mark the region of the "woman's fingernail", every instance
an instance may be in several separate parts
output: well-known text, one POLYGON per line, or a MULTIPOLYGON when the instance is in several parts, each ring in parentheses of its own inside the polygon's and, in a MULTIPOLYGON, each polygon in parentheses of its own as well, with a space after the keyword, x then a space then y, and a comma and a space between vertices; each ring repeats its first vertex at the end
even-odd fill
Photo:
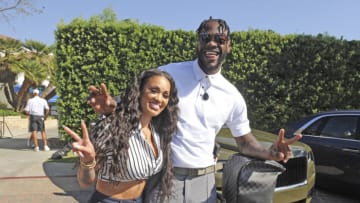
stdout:
POLYGON ((73 143, 73 147, 74 149, 78 149, 79 148, 79 144, 77 143, 73 143))
POLYGON ((75 152, 76 154, 82 158, 85 156, 81 153, 83 152, 75 152))
POLYGON ((84 156, 82 152, 78 152, 79 155, 82 159, 84 156))

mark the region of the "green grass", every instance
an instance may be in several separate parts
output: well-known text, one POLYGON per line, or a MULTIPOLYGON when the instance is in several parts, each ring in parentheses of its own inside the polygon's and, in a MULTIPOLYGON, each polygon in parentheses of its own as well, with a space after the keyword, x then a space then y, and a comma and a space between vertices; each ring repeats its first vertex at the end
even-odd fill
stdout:
POLYGON ((24 114, 19 112, 15 112, 14 110, 10 109, 0 109, 0 116, 4 116, 2 115, 7 116, 24 116, 24 114))

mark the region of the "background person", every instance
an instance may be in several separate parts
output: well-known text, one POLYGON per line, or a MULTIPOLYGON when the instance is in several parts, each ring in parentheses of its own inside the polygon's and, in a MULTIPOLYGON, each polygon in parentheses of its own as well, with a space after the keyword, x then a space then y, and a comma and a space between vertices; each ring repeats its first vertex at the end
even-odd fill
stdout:
POLYGON ((43 146, 45 151, 49 151, 50 149, 47 143, 47 136, 45 130, 45 126, 44 122, 46 119, 48 115, 49 111, 49 107, 47 101, 43 98, 39 97, 39 90, 34 88, 33 93, 33 97, 28 100, 25 109, 25 114, 29 115, 30 116, 29 121, 29 130, 31 133, 32 140, 34 145, 34 151, 39 151, 39 148, 37 136, 37 132, 41 132, 43 142, 43 146))
MULTIPOLYGON (((174 79, 178 89, 180 116, 171 145, 174 177, 173 182, 173 190, 174 194, 169 201, 170 203, 197 202, 216 202, 216 198, 214 155, 215 137, 224 125, 230 129, 242 154, 266 160, 287 161, 292 155, 289 145, 300 139, 301 135, 296 136, 290 140, 284 141, 284 130, 280 130, 278 140, 268 149, 263 147, 252 134, 247 114, 247 108, 246 103, 240 92, 221 74, 222 65, 227 55, 231 50, 230 28, 224 20, 210 18, 202 22, 197 30, 198 42, 196 49, 197 59, 178 63, 172 63, 159 68, 169 73, 174 79)), ((114 111, 116 104, 106 91, 101 94, 94 86, 90 86, 90 91, 96 93, 88 102, 96 112, 104 114, 114 111)), ((157 191, 149 187, 146 201, 156 202, 157 191)), ((154 182, 159 181, 154 178, 154 182)))
MULTIPOLYGON (((101 121, 91 130, 92 135, 90 139, 84 122, 81 123, 82 133, 82 138, 70 129, 66 127, 63 129, 76 141, 72 144, 74 152, 80 154, 80 165, 77 176, 80 187, 87 187, 96 181, 96 191, 92 196, 90 202, 119 202, 123 203, 132 202, 142 202, 142 193, 148 178, 158 173, 160 177, 159 181, 160 185, 159 191, 162 199, 170 196, 171 190, 172 169, 170 151, 170 144, 172 136, 175 130, 178 117, 178 102, 177 91, 174 80, 166 73, 158 69, 151 69, 143 72, 140 76, 133 84, 129 85, 121 99, 121 103, 118 110, 101 121)), ((105 86, 101 84, 102 92, 107 92, 105 86)))

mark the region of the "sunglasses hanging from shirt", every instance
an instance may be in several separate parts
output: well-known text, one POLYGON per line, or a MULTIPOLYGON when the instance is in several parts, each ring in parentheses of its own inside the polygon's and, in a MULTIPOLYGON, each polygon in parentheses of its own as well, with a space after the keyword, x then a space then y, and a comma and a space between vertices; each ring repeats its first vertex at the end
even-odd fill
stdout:
POLYGON ((207 100, 209 99, 209 95, 208 92, 207 92, 211 85, 210 81, 209 80, 208 76, 206 76, 206 77, 202 79, 200 83, 201 85, 201 87, 203 91, 202 95, 202 99, 206 101, 207 100))

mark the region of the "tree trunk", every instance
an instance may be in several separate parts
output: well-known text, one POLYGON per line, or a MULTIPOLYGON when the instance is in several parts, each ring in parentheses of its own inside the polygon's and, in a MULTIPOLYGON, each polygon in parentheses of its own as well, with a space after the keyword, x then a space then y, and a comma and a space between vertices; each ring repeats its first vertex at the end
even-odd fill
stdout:
POLYGON ((14 100, 15 99, 16 99, 14 94, 12 94, 11 90, 13 90, 13 84, 9 83, 4 83, 4 93, 8 103, 11 105, 13 109, 15 109, 15 105, 16 107, 14 100))
POLYGON ((28 97, 27 98, 29 89, 33 84, 33 81, 29 80, 26 76, 18 93, 17 94, 17 98, 15 111, 20 112, 23 110, 26 104, 28 97))
POLYGON ((50 82, 44 91, 43 94, 43 98, 45 98, 47 100, 51 99, 52 97, 56 95, 56 89, 50 82))

